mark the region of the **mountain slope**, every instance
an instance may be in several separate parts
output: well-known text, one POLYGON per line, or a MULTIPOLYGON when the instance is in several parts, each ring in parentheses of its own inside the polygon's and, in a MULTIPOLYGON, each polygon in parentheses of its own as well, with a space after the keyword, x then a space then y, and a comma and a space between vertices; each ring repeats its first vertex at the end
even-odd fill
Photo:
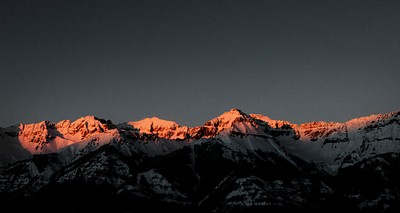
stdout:
POLYGON ((324 122, 315 122, 298 125, 288 123, 278 126, 279 131, 286 131, 286 134, 278 134, 276 138, 283 147, 289 152, 299 157, 308 161, 328 165, 326 169, 336 173, 339 167, 345 167, 376 155, 392 152, 400 152, 400 111, 396 111, 391 113, 375 115, 353 119, 344 123, 324 122))
POLYGON ((9 143, 14 150, 5 161, 23 158, 28 155, 27 151, 35 154, 23 160, 2 167, 0 174, 0 199, 23 210, 40 210, 44 212, 122 212, 158 210, 221 212, 296 211, 300 210, 334 212, 349 209, 353 211, 398 211, 399 194, 397 180, 399 176, 399 112, 370 116, 339 123, 316 122, 298 125, 284 121, 274 120, 259 114, 247 114, 237 109, 233 109, 197 127, 185 127, 173 122, 153 117, 134 122, 116 124, 90 115, 72 122, 67 120, 56 124, 46 121, 35 124, 22 125, 0 129, 1 143, 9 143), (35 204, 44 200, 58 208, 44 208, 35 204), (74 206, 65 205, 64 201, 74 198, 74 206), (28 208, 14 204, 22 201, 30 204, 28 208), (51 195, 57 193, 57 198, 51 195))
POLYGON ((23 147, 18 139, 19 126, 13 126, 12 127, 4 128, 0 128, 0 164, 3 163, 7 163, 14 162, 27 158, 31 153, 23 147))

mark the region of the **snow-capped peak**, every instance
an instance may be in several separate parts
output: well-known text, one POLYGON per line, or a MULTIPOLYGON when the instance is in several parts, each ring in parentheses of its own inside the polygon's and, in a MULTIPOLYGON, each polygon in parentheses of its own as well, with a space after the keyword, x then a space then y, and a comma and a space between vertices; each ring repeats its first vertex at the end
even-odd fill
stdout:
POLYGON ((128 122, 128 124, 132 126, 134 128, 139 129, 140 133, 150 134, 154 134, 158 136, 159 137, 163 138, 176 140, 177 139, 185 139, 188 131, 188 127, 184 126, 181 126, 175 122, 162 119, 161 119, 157 117, 153 117, 149 118, 146 118, 139 121, 133 122, 128 122))
POLYGON ((96 117, 92 116, 85 116, 87 117, 82 117, 73 122, 66 120, 61 121, 56 124, 49 121, 43 121, 38 123, 28 124, 20 124, 18 132, 18 143, 20 143, 22 147, 32 153, 45 153, 57 151, 59 149, 72 144, 86 139, 98 134, 104 133, 108 130, 108 126, 96 117))
POLYGON ((225 129, 231 128, 232 127, 234 123, 241 122, 246 120, 249 119, 249 116, 240 110, 236 108, 232 108, 232 109, 213 119, 205 123, 204 126, 209 126, 218 128, 219 131, 225 129))
POLYGON ((243 134, 260 135, 265 136, 264 129, 265 125, 256 120, 240 110, 236 108, 234 108, 209 121, 204 124, 203 128, 207 129, 208 134, 205 134, 205 137, 213 137, 221 133, 221 132, 225 132, 229 134, 233 133, 236 134, 243 134))
POLYGON ((174 130, 179 127, 179 126, 180 125, 175 122, 162 119, 161 119, 157 117, 153 117, 149 118, 146 118, 139 121, 132 122, 128 122, 128 124, 132 125, 133 127, 138 129, 142 132, 149 134, 154 133, 152 132, 157 131, 163 129, 169 129, 174 130))
POLYGON ((59 133, 60 133, 66 138, 74 140, 81 140, 87 138, 87 137, 96 133, 101 133, 107 130, 108 130, 108 126, 100 121, 99 119, 94 116, 88 116, 82 117, 72 122, 69 120, 64 120, 57 123, 56 126, 59 133))

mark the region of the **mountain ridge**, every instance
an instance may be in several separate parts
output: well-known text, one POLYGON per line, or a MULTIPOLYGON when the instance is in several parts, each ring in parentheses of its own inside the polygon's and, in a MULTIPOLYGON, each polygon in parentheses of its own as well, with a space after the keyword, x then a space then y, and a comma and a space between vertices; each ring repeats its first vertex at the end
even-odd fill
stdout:
MULTIPOLYGON (((182 126, 175 122, 158 118, 158 117, 147 118, 137 121, 130 121, 120 124, 113 124, 112 121, 98 118, 94 116, 87 116, 79 118, 74 121, 68 120, 63 120, 56 123, 45 120, 39 123, 25 124, 20 124, 5 128, 0 128, 0 132, 3 141, 7 141, 7 136, 18 136, 18 139, 11 137, 15 147, 21 146, 31 154, 48 153, 54 152, 65 147, 92 137, 98 134, 108 133, 116 131, 112 129, 129 129, 139 135, 152 136, 169 140, 188 141, 214 137, 224 131, 231 132, 238 134, 251 134, 266 137, 269 133, 273 136, 278 136, 283 134, 290 135, 295 139, 303 141, 316 141, 322 138, 328 137, 334 133, 339 133, 346 136, 329 139, 324 139, 324 144, 337 141, 343 141, 347 137, 349 131, 354 131, 382 120, 389 119, 398 124, 399 110, 383 114, 377 114, 350 119, 350 120, 342 123, 338 122, 328 122, 320 121, 301 124, 293 124, 287 121, 281 120, 275 120, 260 114, 247 114, 236 108, 232 109, 206 122, 201 126, 190 127, 186 126, 182 126)), ((9 159, 12 157, 2 157, 9 159)), ((24 153, 23 157, 28 156, 24 153)), ((6 156, 7 152, 2 154, 6 156)))
MULTIPOLYGON (((10 205, 24 200, 31 204, 26 208, 39 208, 35 203, 45 200, 60 207, 60 212, 85 212, 90 211, 103 212, 108 208, 118 212, 142 211, 167 209, 187 211, 214 212, 292 211, 302 210, 336 212, 349 208, 355 211, 378 211, 398 210, 400 168, 400 111, 352 119, 345 123, 323 122, 314 122, 298 125, 257 114, 248 114, 234 108, 196 127, 181 126, 175 122, 153 117, 134 122, 114 124, 109 120, 88 116, 73 121, 65 120, 55 123, 45 121, 34 124, 24 124, 0 129, 0 159, 7 163, 0 168, 0 198, 10 205), (70 199, 72 195, 78 202, 71 206, 65 206, 62 200, 70 199), (88 205, 88 200, 97 205, 88 205), (338 207, 337 202, 344 204, 338 207), (54 192, 60 196, 54 197, 54 192), (366 188, 365 183, 371 184, 366 188)), ((55 209, 40 209, 46 212, 55 209)))
MULTIPOLYGON (((323 123, 332 124, 339 124, 352 122, 354 123, 358 120, 374 120, 370 118, 374 118, 379 119, 387 117, 386 118, 391 116, 400 114, 400 110, 395 110, 390 112, 373 114, 352 118, 343 122, 329 121, 317 120, 319 121, 311 121, 298 124, 299 123, 293 123, 287 120, 273 119, 263 114, 254 113, 246 114, 241 110, 237 108, 232 108, 225 112, 220 115, 205 122, 202 126, 208 126, 207 122, 208 123, 214 120, 219 118, 225 114, 229 114, 233 112, 239 112, 240 114, 249 116, 259 120, 262 120, 266 122, 275 123, 279 123, 299 126, 304 125, 323 123)), ((150 120, 151 121, 159 121, 162 123, 172 123, 180 127, 194 128, 200 126, 191 126, 181 125, 174 121, 165 119, 155 116, 151 117, 146 117, 140 120, 134 121, 127 121, 118 124, 129 123, 136 123, 150 120)), ((55 123, 55 122, 48 120, 43 120, 38 122, 28 123, 21 123, 13 125, 6 127, 0 127, 0 129, 5 129, 21 125, 37 124, 44 123, 48 123, 54 125, 60 125, 66 122, 72 122, 68 119, 64 119, 66 120, 61 120, 55 123)), ((113 122, 110 120, 106 120, 98 117, 94 115, 87 115, 78 118, 73 122, 86 119, 89 120, 97 120, 104 123, 107 122, 113 122)))

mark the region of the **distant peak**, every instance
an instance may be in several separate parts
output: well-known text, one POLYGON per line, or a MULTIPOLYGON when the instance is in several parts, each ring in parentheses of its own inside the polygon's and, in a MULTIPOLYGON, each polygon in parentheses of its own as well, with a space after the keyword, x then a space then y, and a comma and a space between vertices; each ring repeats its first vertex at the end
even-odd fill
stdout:
POLYGON ((162 119, 156 116, 152 116, 154 117, 144 118, 155 122, 159 121, 164 122, 172 122, 174 121, 165 120, 167 119, 162 119))
POLYGON ((160 117, 153 117, 145 118, 141 120, 132 122, 128 122, 130 123, 143 124, 148 124, 165 125, 179 125, 176 122, 159 118, 160 117))
POLYGON ((141 133, 152 134, 156 134, 158 137, 170 139, 184 139, 186 136, 186 132, 188 131, 188 127, 184 126, 181 126, 175 122, 158 118, 159 117, 149 117, 151 118, 146 118, 139 121, 131 122, 127 122, 127 124, 131 125, 133 128, 138 129, 141 133))
POLYGON ((91 121, 95 121, 98 120, 96 121, 100 120, 96 117, 92 115, 88 115, 83 117, 77 118, 77 119, 73 121, 69 120, 62 120, 58 122, 59 124, 66 123, 78 123, 91 121))
POLYGON ((233 108, 229 110, 228 113, 237 114, 245 115, 245 113, 239 109, 237 108, 233 108))
POLYGON ((52 122, 47 120, 43 120, 43 121, 37 123, 25 124, 21 124, 19 125, 21 130, 28 129, 33 129, 44 130, 50 128, 55 128, 55 124, 52 122))
POLYGON ((232 109, 209 121, 204 124, 206 126, 211 126, 218 127, 218 129, 224 129, 232 127, 233 124, 237 122, 245 120, 251 117, 249 117, 249 116, 240 110, 236 108, 232 108, 232 109))
POLYGON ((78 120, 98 120, 95 116, 91 115, 87 115, 87 116, 79 118, 78 120))
POLYGON ((149 118, 145 118, 141 120, 132 122, 128 122, 128 124, 132 125, 134 128, 138 128, 142 130, 149 130, 149 131, 155 128, 166 128, 173 129, 179 127, 180 125, 173 121, 172 121, 161 119, 157 117, 151 117, 149 118))
POLYGON ((231 110, 225 112, 219 116, 214 119, 223 120, 227 120, 236 119, 238 117, 248 117, 248 115, 242 111, 236 108, 234 108, 230 109, 231 110))

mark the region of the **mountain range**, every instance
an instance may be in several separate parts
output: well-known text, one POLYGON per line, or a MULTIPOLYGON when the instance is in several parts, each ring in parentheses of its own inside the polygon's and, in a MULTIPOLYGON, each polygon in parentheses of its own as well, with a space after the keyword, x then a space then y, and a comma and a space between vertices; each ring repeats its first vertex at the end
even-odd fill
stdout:
POLYGON ((287 121, 275 120, 260 114, 248 114, 234 108, 200 126, 189 127, 155 117, 143 119, 139 121, 116 124, 111 121, 91 116, 82 117, 75 121, 65 120, 55 123, 48 121, 30 124, 22 124, 0 129, 0 198, 3 208, 12 208, 16 211, 67 212, 136 212, 165 210, 203 212, 287 212, 301 210, 324 212, 350 211, 361 212, 399 212, 400 205, 400 111, 357 118, 342 123, 332 122, 314 122, 302 124, 293 124, 287 121))

